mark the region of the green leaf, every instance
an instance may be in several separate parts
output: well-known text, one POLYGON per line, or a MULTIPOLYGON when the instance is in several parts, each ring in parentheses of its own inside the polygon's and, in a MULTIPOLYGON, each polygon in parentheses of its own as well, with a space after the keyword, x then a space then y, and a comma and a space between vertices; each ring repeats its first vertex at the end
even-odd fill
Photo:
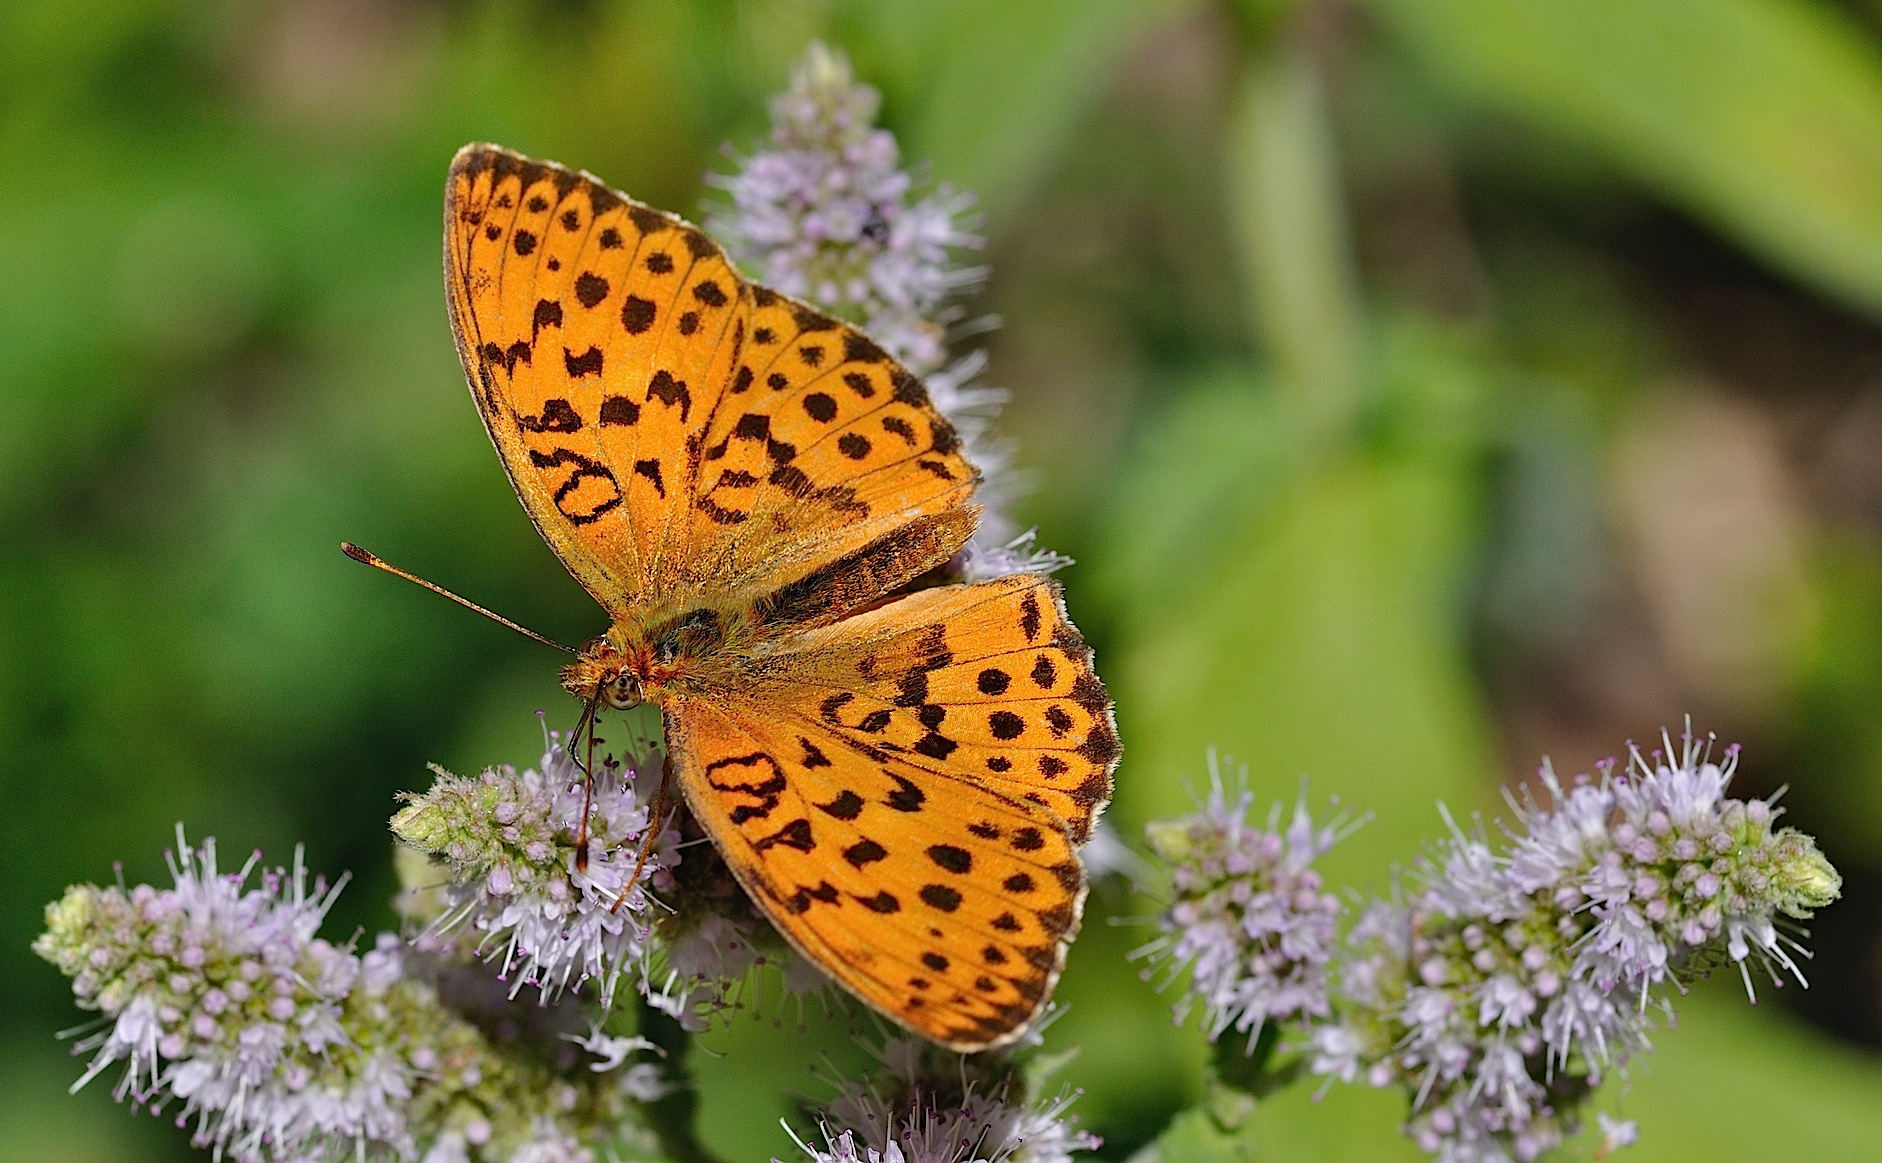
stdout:
POLYGON ((1311 1079, 1260 1103, 1233 1127, 1225 1126, 1206 1105, 1181 1111, 1161 1137, 1131 1157, 1131 1163, 1373 1163, 1411 1163, 1428 1158, 1398 1133, 1406 1102, 1397 1091, 1376 1091, 1363 1086, 1336 1085, 1321 1098, 1319 1086, 1311 1079))
MULTIPOLYGON (((1750 1009, 1735 975, 1723 974, 1676 1002, 1679 1026, 1654 1034, 1655 1051, 1632 1067, 1625 1091, 1609 1086, 1596 1094, 1596 1106, 1619 1106, 1621 1115, 1638 1121, 1641 1141, 1624 1156, 1642 1163, 1677 1163, 1756 1158, 1830 1159, 1882 1158, 1882 1123, 1873 1116, 1882 1095, 1882 1067, 1873 1056, 1802 1026, 1767 1002, 1750 1009)), ((1760 997, 1769 993, 1769 982, 1761 982, 1760 997)))
POLYGON ((1805 646, 1805 665, 1800 686, 1800 718, 1793 745, 1794 767, 1812 774, 1784 800, 1798 819, 1816 821, 1820 840, 1831 850, 1874 850, 1882 840, 1882 727, 1875 710, 1882 701, 1882 595, 1882 551, 1871 539, 1831 531, 1816 549, 1813 573, 1821 603, 1816 625, 1805 646))
POLYGON ((1163 1135, 1131 1156, 1130 1163, 1239 1163, 1257 1159, 1253 1144, 1235 1130, 1226 1129, 1205 1109, 1191 1109, 1180 1112, 1163 1135))
POLYGON ((1071 135, 1070 128, 1112 81, 1118 61, 1154 25, 1188 4, 1189 0, 1038 0, 1018 5, 1001 0, 972 0, 948 4, 873 3, 858 11, 858 35, 871 43, 856 46, 863 76, 887 90, 892 104, 899 91, 907 96, 910 107, 897 120, 906 157, 933 162, 935 176, 972 192, 996 222, 1041 178, 1071 135))
POLYGON ((1596 149, 1641 180, 1801 279, 1872 312, 1882 312, 1882 57, 1859 31, 1824 5, 1793 0, 1527 0, 1370 0, 1375 9, 1441 83, 1596 149))
POLYGON ((1463 564, 1474 555, 1479 495, 1467 398, 1483 374, 1470 363, 1402 327, 1382 338, 1379 431, 1366 449, 1315 452, 1294 435, 1301 430, 1251 376, 1199 384, 1155 424, 1116 492, 1114 544, 1121 564, 1096 579, 1118 622, 1104 670, 1117 702, 1126 758, 1118 777, 1118 808, 1132 824, 1189 810, 1185 781, 1198 782, 1210 747, 1247 766, 1261 800, 1292 799, 1304 774, 1317 807, 1331 795, 1377 819, 1327 858, 1329 880, 1380 887, 1392 862, 1412 859, 1440 824, 1433 805, 1442 799, 1463 814, 1488 801, 1493 767, 1486 716, 1464 657, 1458 623, 1463 564))
POLYGON ((1230 189, 1230 224, 1234 230, 1252 326, 1275 365, 1279 382, 1298 395, 1318 426, 1331 431, 1346 426, 1358 409, 1364 353, 1364 324, 1350 249, 1345 209, 1321 71, 1305 44, 1289 38, 1254 48, 1246 59, 1226 131, 1225 149, 1230 189))

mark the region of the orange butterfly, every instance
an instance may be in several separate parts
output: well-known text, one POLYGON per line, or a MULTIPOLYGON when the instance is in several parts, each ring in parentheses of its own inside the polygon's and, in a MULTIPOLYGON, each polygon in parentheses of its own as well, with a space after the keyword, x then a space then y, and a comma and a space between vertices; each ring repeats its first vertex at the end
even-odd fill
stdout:
POLYGON ((958 552, 976 529, 975 472, 920 382, 857 329, 747 280, 697 227, 615 193, 593 177, 487 145, 469 145, 455 157, 447 184, 445 252, 450 314, 474 399, 520 499, 545 540, 613 621, 562 673, 563 685, 593 708, 658 703, 679 792, 747 892, 791 944, 854 994, 900 1024, 961 1052, 1015 1039, 1044 1006, 1079 922, 1087 878, 1076 854, 1110 795, 1119 750, 1109 700, 1052 581, 1031 574, 893 595, 958 552))

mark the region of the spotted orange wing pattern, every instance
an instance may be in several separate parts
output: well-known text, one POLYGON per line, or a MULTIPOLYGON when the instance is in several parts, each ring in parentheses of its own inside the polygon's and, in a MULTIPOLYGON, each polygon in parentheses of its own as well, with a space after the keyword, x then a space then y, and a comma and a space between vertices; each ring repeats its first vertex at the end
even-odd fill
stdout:
POLYGON ((743 279, 714 242, 692 225, 613 191, 593 177, 483 144, 459 152, 447 179, 446 282, 459 351, 483 420, 526 511, 573 575, 618 619, 658 595, 671 601, 764 593, 849 554, 920 518, 965 507, 977 479, 952 428, 932 407, 921 384, 856 329, 743 279))
POLYGON ((960 1051, 980 1050, 1009 1041, 1026 1028, 1048 997, 1080 919, 1087 879, 1076 854, 1109 796, 1118 747, 1110 707, 1086 646, 1064 613, 1055 584, 1034 575, 921 591, 781 644, 765 679, 744 689, 712 692, 667 708, 667 736, 681 788, 691 808, 749 893, 790 941, 853 993, 911 1029, 960 1051))

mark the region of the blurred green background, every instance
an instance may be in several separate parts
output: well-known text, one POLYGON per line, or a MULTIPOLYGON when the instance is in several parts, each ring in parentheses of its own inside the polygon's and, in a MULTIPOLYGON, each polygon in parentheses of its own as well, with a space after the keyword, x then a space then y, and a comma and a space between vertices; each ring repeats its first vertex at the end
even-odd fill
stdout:
MULTIPOLYGON (((1376 890, 1442 826, 1433 803, 1486 812, 1546 754, 1575 771, 1682 717, 1747 746, 1741 793, 1775 792, 1847 876, 1846 899, 1818 919, 1809 992, 1707 983, 1612 1099, 1643 1129, 1637 1160, 1881 1157, 1882 601, 1882 2, 1817 0, 1065 0, 853 3, 360 0, 8 0, 0 5, 0 146, 0 869, 0 1157, 113 1161, 185 1157, 182 1132, 112 1107, 107 1080, 68 1098, 80 1069, 51 1035, 79 1020, 63 979, 27 952, 44 904, 70 882, 158 878, 176 820, 238 861, 251 848, 352 877, 333 931, 390 926, 387 818, 397 789, 424 787, 428 760, 466 771, 539 753, 538 708, 565 727, 575 715, 544 649, 341 557, 347 537, 557 638, 581 641, 603 622, 518 511, 461 383, 441 297, 439 222, 444 166, 462 142, 487 139, 592 170, 646 201, 698 216, 703 177, 761 141, 767 100, 812 37, 848 50, 911 158, 980 195, 994 278, 972 309, 999 315, 989 379, 1013 390, 1006 422, 1037 485, 1020 516, 1079 562, 1062 576, 1117 701, 1126 752, 1111 818, 1125 837, 1184 806, 1212 745, 1247 763, 1264 797, 1333 796, 1376 819, 1329 859, 1334 879, 1376 890)), ((1063 1077, 1086 1092, 1077 1109, 1121 1159, 1199 1092, 1204 1050, 1124 961, 1154 906, 1109 880, 1094 894, 1049 1044, 1083 1048, 1063 1077)), ((778 1126, 824 1052, 848 1062, 842 1030, 770 999, 757 1019, 710 1036, 700 1060, 709 1139, 737 1159, 794 1153, 778 1126)), ((1393 1134, 1397 1096, 1300 1090, 1259 1111, 1239 1146, 1268 1160, 1416 1158, 1393 1134)))

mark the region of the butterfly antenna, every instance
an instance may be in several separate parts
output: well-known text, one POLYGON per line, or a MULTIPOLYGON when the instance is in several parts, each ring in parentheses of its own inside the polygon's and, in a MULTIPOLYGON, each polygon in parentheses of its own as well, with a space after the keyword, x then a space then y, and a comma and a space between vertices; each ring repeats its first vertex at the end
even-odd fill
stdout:
POLYGON ((430 581, 394 566, 368 551, 350 542, 341 542, 342 551, 351 559, 384 571, 425 588, 530 638, 536 641, 574 655, 581 653, 573 648, 555 641, 499 615, 430 581))
POLYGON ((649 826, 643 837, 633 872, 610 909, 611 914, 618 912, 642 874, 654 843, 665 828, 667 821, 671 766, 671 761, 668 757, 663 763, 662 777, 649 818, 649 826))

